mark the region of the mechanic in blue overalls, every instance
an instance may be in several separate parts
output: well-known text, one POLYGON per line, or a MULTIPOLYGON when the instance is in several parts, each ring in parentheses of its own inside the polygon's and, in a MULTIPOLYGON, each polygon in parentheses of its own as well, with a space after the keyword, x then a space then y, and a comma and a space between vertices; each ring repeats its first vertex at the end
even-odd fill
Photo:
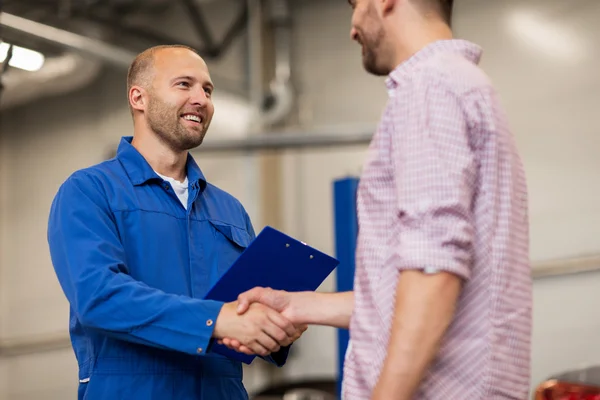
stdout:
POLYGON ((51 257, 60 284, 70 304, 70 334, 79 369, 79 399, 93 400, 180 399, 229 400, 247 399, 248 395, 242 383, 242 364, 210 351, 214 341, 224 337, 237 338, 264 359, 279 366, 285 363, 290 345, 306 328, 296 327, 278 313, 258 303, 247 315, 236 314, 236 303, 202 300, 204 295, 255 236, 249 217, 240 202, 230 195, 207 182, 188 150, 201 145, 214 111, 211 98, 213 87, 207 65, 194 50, 181 46, 161 46, 149 49, 139 55, 130 67, 127 84, 129 104, 134 123, 134 136, 122 138, 115 158, 73 173, 60 187, 51 207, 48 234, 51 257))

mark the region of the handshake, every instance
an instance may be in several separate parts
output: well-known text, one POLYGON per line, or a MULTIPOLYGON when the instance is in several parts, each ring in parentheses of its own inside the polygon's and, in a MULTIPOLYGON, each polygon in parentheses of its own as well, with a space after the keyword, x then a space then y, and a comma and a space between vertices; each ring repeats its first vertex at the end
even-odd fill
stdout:
POLYGON ((239 295, 238 300, 224 305, 216 321, 213 336, 219 343, 239 352, 249 355, 267 356, 280 350, 280 348, 288 346, 298 339, 307 328, 307 322, 303 321, 299 306, 301 302, 302 292, 294 293, 289 292, 257 287, 239 295))

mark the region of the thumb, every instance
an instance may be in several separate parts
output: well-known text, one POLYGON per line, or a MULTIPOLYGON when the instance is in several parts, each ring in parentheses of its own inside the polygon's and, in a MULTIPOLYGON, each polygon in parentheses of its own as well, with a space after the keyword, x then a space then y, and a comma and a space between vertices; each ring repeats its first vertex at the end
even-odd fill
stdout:
POLYGON ((261 292, 261 288, 255 288, 243 293, 238 296, 238 300, 237 313, 242 314, 247 311, 251 303, 257 302, 260 300, 261 292))
POLYGON ((238 301, 238 305, 236 310, 239 315, 240 315, 247 311, 249 305, 248 301, 244 298, 239 298, 238 301))

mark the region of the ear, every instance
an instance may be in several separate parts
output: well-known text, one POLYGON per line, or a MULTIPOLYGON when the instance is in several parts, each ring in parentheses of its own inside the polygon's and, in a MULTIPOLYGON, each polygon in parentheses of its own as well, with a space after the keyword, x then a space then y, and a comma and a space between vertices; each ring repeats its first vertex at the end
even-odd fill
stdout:
POLYGON ((136 86, 132 86, 128 94, 129 102, 133 110, 144 111, 147 104, 146 103, 146 92, 143 87, 136 86))
POLYGON ((385 16, 392 12, 397 5, 401 2, 407 0, 379 0, 381 3, 382 14, 385 16))

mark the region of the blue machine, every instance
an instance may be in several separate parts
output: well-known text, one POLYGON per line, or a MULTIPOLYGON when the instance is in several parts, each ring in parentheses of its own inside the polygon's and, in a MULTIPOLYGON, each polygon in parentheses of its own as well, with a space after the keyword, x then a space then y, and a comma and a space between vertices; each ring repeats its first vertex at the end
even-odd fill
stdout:
MULTIPOLYGON (((340 262, 336 271, 336 283, 338 292, 352 291, 355 271, 355 257, 356 241, 358 233, 358 225, 356 209, 356 195, 359 179, 356 177, 348 177, 334 181, 334 210, 335 244, 336 257, 340 262)), ((338 397, 341 397, 341 384, 343 377, 343 367, 344 359, 349 339, 349 331, 341 328, 338 332, 338 397)))

